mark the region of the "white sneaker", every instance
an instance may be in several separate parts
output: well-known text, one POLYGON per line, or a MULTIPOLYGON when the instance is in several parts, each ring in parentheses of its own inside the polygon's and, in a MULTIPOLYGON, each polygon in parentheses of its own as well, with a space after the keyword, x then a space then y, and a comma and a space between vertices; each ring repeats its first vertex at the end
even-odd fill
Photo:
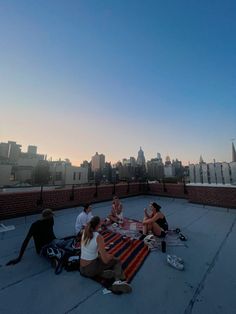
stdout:
POLYGON ((116 280, 118 281, 115 281, 112 285, 111 289, 114 293, 115 292, 130 293, 132 290, 131 284, 130 286, 126 281, 116 280))
POLYGON ((167 255, 167 263, 171 266, 179 270, 183 270, 184 268, 184 263, 182 259, 177 257, 178 256, 172 255, 167 255))
POLYGON ((79 261, 80 260, 80 256, 71 256, 70 258, 69 256, 68 262, 79 261))

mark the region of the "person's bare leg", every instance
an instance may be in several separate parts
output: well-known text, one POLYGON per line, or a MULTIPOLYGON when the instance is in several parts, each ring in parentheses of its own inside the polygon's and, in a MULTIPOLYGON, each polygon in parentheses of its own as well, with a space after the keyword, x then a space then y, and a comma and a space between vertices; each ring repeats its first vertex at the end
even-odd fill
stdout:
POLYGON ((148 233, 151 232, 153 232, 153 223, 151 223, 147 225, 147 229, 148 233))
POLYGON ((145 220, 147 219, 149 219, 145 216, 143 220, 143 230, 142 230, 144 235, 147 235, 148 229, 148 224, 144 224, 145 220))
POLYGON ((109 215, 108 217, 112 223, 119 221, 118 220, 118 218, 112 215, 109 215))
POLYGON ((158 236, 160 236, 162 231, 164 230, 158 225, 158 224, 154 222, 152 225, 152 229, 154 234, 158 236))

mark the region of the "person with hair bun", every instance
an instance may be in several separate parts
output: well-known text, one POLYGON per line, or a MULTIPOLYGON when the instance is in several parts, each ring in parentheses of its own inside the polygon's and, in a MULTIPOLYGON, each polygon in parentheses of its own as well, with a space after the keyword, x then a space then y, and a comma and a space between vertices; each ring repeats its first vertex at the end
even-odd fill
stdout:
POLYGON ((155 202, 151 202, 150 205, 151 213, 148 213, 147 208, 144 209, 143 229, 143 233, 142 238, 143 238, 150 232, 159 237, 163 238, 165 237, 168 230, 168 224, 164 214, 160 211, 161 207, 160 205, 159 205, 155 202))
POLYGON ((121 264, 118 258, 116 258, 113 254, 109 254, 106 250, 104 240, 103 238, 98 232, 101 222, 100 218, 98 216, 94 216, 88 223, 85 228, 82 235, 81 243, 81 247, 80 270, 81 274, 87 277, 91 277, 100 276, 107 279, 114 278, 115 280, 110 289, 114 292, 120 292, 127 293, 131 292, 132 288, 125 280, 125 276, 123 272, 121 264))

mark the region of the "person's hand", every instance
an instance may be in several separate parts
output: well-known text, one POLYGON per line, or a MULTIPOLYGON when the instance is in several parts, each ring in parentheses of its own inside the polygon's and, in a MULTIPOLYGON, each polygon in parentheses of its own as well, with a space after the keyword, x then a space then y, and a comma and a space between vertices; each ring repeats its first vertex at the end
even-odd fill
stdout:
POLYGON ((6 266, 14 265, 20 262, 21 259, 18 257, 18 258, 11 260, 6 263, 6 266))

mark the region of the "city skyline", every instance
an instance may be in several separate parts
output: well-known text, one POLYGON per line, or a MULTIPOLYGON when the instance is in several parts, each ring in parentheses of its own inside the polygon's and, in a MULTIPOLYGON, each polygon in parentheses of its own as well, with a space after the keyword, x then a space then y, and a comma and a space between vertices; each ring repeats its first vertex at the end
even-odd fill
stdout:
POLYGON ((185 164, 198 162, 201 154, 205 162, 220 161, 231 161, 231 139, 236 137, 235 117, 236 81, 235 73, 236 63, 236 43, 233 39, 236 35, 236 3, 232 0, 213 2, 209 0, 194 3, 184 0, 180 3, 156 1, 97 1, 86 0, 65 2, 55 1, 43 1, 39 3, 24 0, 18 1, 0 3, 0 64, 1 68, 0 87, 0 142, 15 141, 21 144, 24 151, 28 145, 36 145, 41 153, 46 154, 54 159, 69 158, 74 165, 78 165, 92 156, 97 152, 102 153, 113 163, 131 156, 136 158, 139 147, 143 148, 146 160, 154 158, 159 151, 163 159, 168 155, 173 159, 181 160, 185 164))
MULTIPOLYGON (((58 160, 64 161, 68 160, 75 166, 79 166, 85 161, 93 163, 93 158, 96 156, 103 156, 104 160, 103 163, 107 162, 113 165, 119 162, 123 162, 123 160, 128 160, 133 157, 138 164, 142 160, 141 164, 142 163, 146 163, 151 160, 156 158, 159 159, 161 158, 164 164, 167 159, 171 162, 177 160, 181 162, 185 166, 191 164, 195 164, 205 162, 209 163, 214 162, 228 162, 235 161, 236 155, 234 143, 232 141, 231 150, 231 160, 227 161, 228 160, 216 160, 214 157, 213 160, 207 161, 201 154, 196 162, 190 163, 192 162, 185 163, 180 159, 175 156, 169 155, 164 155, 158 151, 155 155, 148 157, 147 158, 145 152, 141 146, 137 149, 136 153, 127 155, 128 156, 123 156, 119 159, 114 161, 108 159, 107 156, 100 151, 98 152, 94 152, 91 156, 84 159, 76 165, 71 158, 70 160, 69 156, 54 158, 51 156, 49 156, 47 152, 41 152, 37 145, 28 144, 25 146, 18 142, 17 141, 9 140, 10 143, 14 143, 19 146, 22 153, 26 153, 37 154, 43 157, 47 159, 45 160, 60 161, 58 160), (141 156, 141 160, 140 159, 141 156)), ((4 143, 5 142, 0 142, 0 145, 4 143)))

